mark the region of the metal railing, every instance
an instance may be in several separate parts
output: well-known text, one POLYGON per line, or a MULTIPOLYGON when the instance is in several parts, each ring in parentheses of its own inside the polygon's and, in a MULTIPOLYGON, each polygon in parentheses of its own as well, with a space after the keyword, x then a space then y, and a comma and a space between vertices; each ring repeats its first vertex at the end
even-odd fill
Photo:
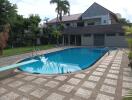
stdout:
POLYGON ((32 52, 32 58, 36 56, 39 57, 41 56, 37 53, 41 50, 38 48, 34 48, 34 50, 32 52))

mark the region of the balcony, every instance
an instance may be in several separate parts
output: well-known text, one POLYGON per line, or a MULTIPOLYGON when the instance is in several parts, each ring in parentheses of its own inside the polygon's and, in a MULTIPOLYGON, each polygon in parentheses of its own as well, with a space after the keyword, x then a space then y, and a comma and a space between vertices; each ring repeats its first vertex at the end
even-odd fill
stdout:
POLYGON ((92 25, 84 27, 69 27, 65 29, 64 28, 63 34, 90 34, 105 33, 124 33, 124 29, 123 29, 121 24, 112 24, 110 25, 92 25))

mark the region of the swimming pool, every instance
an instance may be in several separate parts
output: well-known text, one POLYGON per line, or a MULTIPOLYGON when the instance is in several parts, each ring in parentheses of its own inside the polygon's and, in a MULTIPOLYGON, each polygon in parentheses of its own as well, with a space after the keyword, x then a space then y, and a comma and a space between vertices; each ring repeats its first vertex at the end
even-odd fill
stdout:
POLYGON ((91 67, 91 65, 95 63, 101 57, 107 52, 107 50, 103 48, 69 48, 71 49, 67 49, 51 53, 50 53, 37 57, 25 59, 22 61, 21 62, 33 60, 34 59, 38 61, 32 63, 20 66, 19 69, 26 72, 40 74, 61 74, 70 73, 86 69, 87 68, 91 67))

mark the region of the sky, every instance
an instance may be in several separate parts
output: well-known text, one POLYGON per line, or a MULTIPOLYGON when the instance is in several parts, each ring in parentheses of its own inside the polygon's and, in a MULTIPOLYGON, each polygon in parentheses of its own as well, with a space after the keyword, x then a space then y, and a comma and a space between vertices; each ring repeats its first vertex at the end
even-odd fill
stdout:
MULTIPOLYGON (((70 9, 70 13, 73 14, 82 13, 84 12, 95 2, 101 5, 106 8, 115 13, 120 13, 122 17, 127 19, 131 21, 132 23, 132 0, 67 0, 69 1, 71 6, 70 9)), ((17 4, 17 8, 18 14, 25 16, 23 17, 27 17, 31 14, 37 14, 41 17, 42 21, 45 17, 47 17, 51 19, 55 17, 56 17, 56 13, 55 11, 56 5, 54 4, 51 5, 49 2, 51 1, 49 0, 8 0, 12 3, 17 4)))

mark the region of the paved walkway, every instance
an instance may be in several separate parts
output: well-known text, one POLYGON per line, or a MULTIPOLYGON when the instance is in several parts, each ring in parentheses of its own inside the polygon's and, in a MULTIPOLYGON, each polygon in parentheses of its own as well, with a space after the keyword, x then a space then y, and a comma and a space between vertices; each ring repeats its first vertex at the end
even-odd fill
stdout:
POLYGON ((120 49, 119 51, 115 50, 111 51, 110 55, 105 57, 101 62, 98 62, 98 64, 87 70, 74 74, 69 75, 49 76, 43 76, 35 75, 20 73, 14 76, 0 80, 0 100, 122 100, 122 96, 124 96, 131 87, 132 89, 132 74, 131 69, 128 65, 128 60, 126 55, 120 49))

